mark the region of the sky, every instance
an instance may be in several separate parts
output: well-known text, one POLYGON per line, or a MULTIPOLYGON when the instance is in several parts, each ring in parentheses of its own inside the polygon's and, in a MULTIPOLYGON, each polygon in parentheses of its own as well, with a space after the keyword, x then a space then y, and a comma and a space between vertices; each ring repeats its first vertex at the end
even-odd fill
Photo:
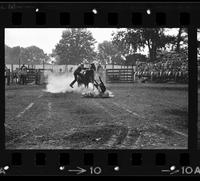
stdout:
MULTIPOLYGON (((197 32, 197 40, 200 41, 200 32, 197 32)), ((198 30, 200 30, 199 28, 198 30)))
MULTIPOLYGON (((11 47, 19 46, 24 48, 33 45, 43 49, 44 52, 48 54, 51 53, 55 46, 59 41, 61 39, 62 33, 67 28, 6 28, 5 31, 5 44, 11 47)), ((112 32, 116 32, 120 29, 114 28, 88 28, 88 30, 92 32, 93 37, 95 38, 97 42, 95 46, 97 47, 98 43, 101 43, 106 40, 110 42, 112 35, 111 37, 112 32)), ((173 35, 177 35, 178 29, 174 28, 169 30, 167 34, 173 35)), ((142 53, 146 54, 146 50, 143 50, 145 51, 140 53, 142 53)))

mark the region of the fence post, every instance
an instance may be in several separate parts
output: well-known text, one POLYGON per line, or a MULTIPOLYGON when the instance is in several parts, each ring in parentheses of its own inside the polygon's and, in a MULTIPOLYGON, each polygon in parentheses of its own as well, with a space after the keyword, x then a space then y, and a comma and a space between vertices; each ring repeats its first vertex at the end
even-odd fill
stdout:
POLYGON ((20 57, 19 59, 19 69, 20 67, 20 57))
POLYGON ((132 64, 132 79, 134 83, 134 69, 132 64))
POLYGON ((104 70, 105 83, 107 83, 107 69, 104 70))
POLYGON ((14 80, 13 73, 13 64, 11 64, 11 83, 13 83, 13 78, 14 80))
POLYGON ((66 63, 65 68, 65 72, 68 72, 68 65, 66 63))
POLYGON ((10 85, 10 79, 11 75, 10 74, 10 69, 8 69, 8 72, 7 75, 8 73, 7 78, 7 85, 10 85))

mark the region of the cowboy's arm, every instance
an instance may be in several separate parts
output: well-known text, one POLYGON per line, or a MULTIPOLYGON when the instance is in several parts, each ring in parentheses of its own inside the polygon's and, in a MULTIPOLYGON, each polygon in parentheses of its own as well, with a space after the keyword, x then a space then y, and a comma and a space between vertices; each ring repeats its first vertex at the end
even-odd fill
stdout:
POLYGON ((90 68, 81 68, 84 70, 88 70, 90 68))

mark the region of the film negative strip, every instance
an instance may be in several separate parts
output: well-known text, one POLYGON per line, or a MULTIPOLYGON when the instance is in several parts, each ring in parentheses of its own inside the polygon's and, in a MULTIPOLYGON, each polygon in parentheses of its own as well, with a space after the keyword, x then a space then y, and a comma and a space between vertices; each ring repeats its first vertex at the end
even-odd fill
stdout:
POLYGON ((184 176, 189 175, 200 176, 200 125, 198 115, 198 99, 199 65, 200 3, 116 3, 0 3, 0 29, 1 85, 0 160, 0 176, 25 175, 91 175, 95 176, 112 175, 118 176, 133 175, 161 175, 166 176, 175 175, 184 176))

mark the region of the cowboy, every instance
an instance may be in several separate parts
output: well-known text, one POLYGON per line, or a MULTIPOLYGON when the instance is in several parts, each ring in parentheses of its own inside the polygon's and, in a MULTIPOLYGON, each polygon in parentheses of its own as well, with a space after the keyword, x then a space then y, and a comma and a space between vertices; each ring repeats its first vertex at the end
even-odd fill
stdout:
POLYGON ((74 88, 73 87, 74 83, 78 80, 78 76, 82 77, 80 76, 82 76, 81 71, 87 69, 83 67, 85 66, 84 65, 82 62, 76 69, 74 72, 74 80, 71 82, 70 87, 74 88))
POLYGON ((24 65, 26 64, 23 64, 20 69, 22 70, 28 68, 24 65))

